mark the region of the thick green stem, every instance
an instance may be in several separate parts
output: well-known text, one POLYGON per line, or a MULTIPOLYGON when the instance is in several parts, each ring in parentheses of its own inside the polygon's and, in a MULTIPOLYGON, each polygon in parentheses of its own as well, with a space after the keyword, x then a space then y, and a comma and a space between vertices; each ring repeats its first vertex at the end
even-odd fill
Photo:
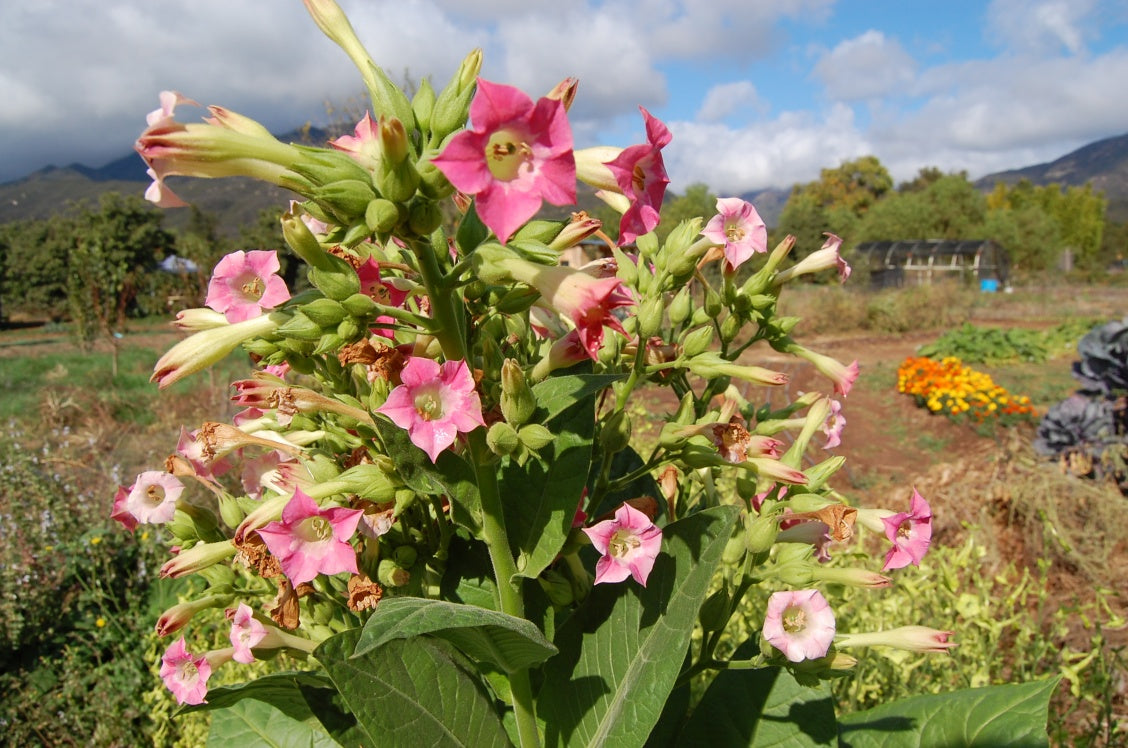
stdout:
MULTIPOLYGON (((475 471, 482 511, 482 531, 491 560, 498 591, 498 602, 503 613, 524 619, 523 596, 514 558, 510 549, 496 473, 486 441, 485 429, 478 428, 468 435, 471 460, 475 471)), ((430 297, 432 315, 438 327, 434 332, 448 360, 468 360, 470 348, 463 331, 462 305, 453 292, 448 289, 433 246, 428 242, 418 241, 414 246, 421 276, 430 297)), ((531 682, 528 671, 524 669, 510 674, 510 689, 521 748, 533 748, 540 745, 531 682)))

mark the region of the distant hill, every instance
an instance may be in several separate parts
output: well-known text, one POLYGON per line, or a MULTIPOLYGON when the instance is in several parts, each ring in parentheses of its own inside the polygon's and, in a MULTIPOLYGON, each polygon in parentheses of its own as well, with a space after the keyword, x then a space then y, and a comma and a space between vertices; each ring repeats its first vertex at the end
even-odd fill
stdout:
POLYGON ((1114 221, 1128 221, 1128 133, 1091 143, 1051 162, 988 175, 976 181, 976 187, 989 192, 999 181, 1011 186, 1023 179, 1039 186, 1055 183, 1065 186, 1082 186, 1090 182, 1096 191, 1104 192, 1109 204, 1108 214, 1114 221))
MULTIPOLYGON (((41 219, 66 212, 82 200, 95 204, 102 193, 113 191, 129 194, 142 194, 149 183, 142 160, 135 154, 129 154, 95 169, 78 163, 63 167, 49 166, 18 180, 0 185, 0 223, 28 219, 41 219)), ((1037 185, 1055 183, 1078 187, 1090 181, 1095 189, 1104 192, 1109 202, 1109 215, 1113 220, 1128 221, 1128 134, 1091 143, 1052 162, 984 176, 974 184, 986 192, 1000 181, 1011 185, 1024 178, 1037 185)), ((232 178, 210 180, 171 178, 169 184, 184 200, 217 217, 222 228, 233 234, 243 225, 254 221, 263 210, 283 207, 294 194, 252 179, 232 178)), ((769 227, 775 226, 790 193, 790 189, 768 189, 740 196, 753 203, 769 227)), ((282 141, 317 144, 326 142, 328 135, 324 130, 305 128, 278 136, 282 141)), ((169 210, 165 221, 170 228, 181 225, 188 219, 188 211, 169 210)))

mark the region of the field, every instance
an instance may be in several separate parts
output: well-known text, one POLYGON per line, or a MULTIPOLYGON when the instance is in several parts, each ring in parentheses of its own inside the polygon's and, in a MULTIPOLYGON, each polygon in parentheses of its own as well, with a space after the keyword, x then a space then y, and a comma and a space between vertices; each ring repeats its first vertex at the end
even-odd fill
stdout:
MULTIPOLYGON (((1031 450, 1034 424, 980 430, 933 415, 896 391, 896 370, 902 360, 959 323, 1044 329, 1067 319, 1120 319, 1128 308, 1128 291, 1085 288, 1042 289, 1010 295, 939 291, 878 297, 808 288, 791 295, 789 313, 805 317, 794 336, 805 345, 846 362, 858 359, 862 375, 843 406, 847 423, 839 453, 847 457, 846 467, 835 476, 836 488, 858 504, 903 509, 914 486, 930 501, 935 515, 933 546, 964 554, 959 579, 1022 585, 1022 625, 1004 626, 992 610, 969 611, 972 589, 958 589, 946 618, 919 623, 956 630, 955 640, 973 639, 960 625, 990 628, 993 619, 1001 623, 986 645, 995 651, 955 650, 948 669, 971 672, 974 656, 996 657, 1007 669, 968 676, 973 686, 977 677, 993 680, 1068 673, 1055 700, 1055 736, 1098 745, 1123 740, 1128 707, 1122 650, 1128 643, 1128 601, 1121 592, 1128 567, 1128 525, 1120 521, 1125 500, 1115 487, 1069 476, 1031 450), (1021 658, 1037 651, 1061 656, 1034 663, 1021 658)), ((247 360, 238 353, 214 371, 160 393, 146 381, 154 361, 179 336, 156 321, 135 324, 119 343, 119 372, 111 375, 109 348, 78 351, 61 329, 28 326, 0 331, 0 417, 21 440, 20 448, 45 455, 43 465, 57 471, 85 503, 84 520, 92 525, 107 514, 115 487, 139 471, 160 464, 174 446, 182 423, 190 427, 234 413, 226 398, 226 382, 247 360)), ((1040 413, 1073 390, 1070 350, 1063 350, 1044 364, 1012 363, 983 368, 1011 391, 1029 395, 1040 413)), ((792 376, 788 394, 827 387, 810 367, 753 347, 748 363, 781 368, 792 376)), ((23 499, 9 495, 0 500, 0 515, 9 514, 23 499)), ((8 660, 0 670, 28 666, 8 660)), ((851 695, 859 706, 873 696, 851 695)))

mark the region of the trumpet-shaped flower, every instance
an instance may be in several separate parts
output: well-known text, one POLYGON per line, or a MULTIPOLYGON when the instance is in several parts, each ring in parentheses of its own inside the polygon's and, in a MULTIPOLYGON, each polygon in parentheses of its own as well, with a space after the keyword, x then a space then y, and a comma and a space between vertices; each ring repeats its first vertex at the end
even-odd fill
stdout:
POLYGON ((769 644, 780 650, 789 661, 798 663, 806 659, 818 659, 826 655, 835 636, 836 626, 834 614, 827 600, 816 590, 780 591, 773 593, 769 599, 762 634, 769 644))
POLYGON ((523 224, 535 215, 545 200, 558 206, 575 203, 576 168, 573 153, 573 140, 564 105, 561 101, 545 97, 536 102, 516 88, 480 79, 470 107, 471 127, 455 136, 433 163, 458 190, 476 197, 479 218, 504 242, 523 224))
POLYGON ((236 323, 261 316, 264 310, 276 307, 290 299, 290 294, 283 279, 278 274, 281 267, 275 250, 254 250, 247 252, 240 250, 226 255, 217 263, 210 281, 206 303, 208 307, 224 314, 230 323, 236 323))
POLYGON ((839 277, 840 282, 845 282, 851 274, 851 269, 840 253, 840 247, 843 241, 840 237, 829 232, 825 234, 827 238, 821 248, 801 260, 792 267, 777 274, 773 282, 778 285, 782 284, 800 275, 814 273, 829 269, 836 269, 839 277))
POLYGON ((207 683, 212 671, 211 665, 204 656, 194 656, 187 650, 185 641, 182 636, 168 648, 162 657, 160 675, 166 686, 180 704, 194 705, 206 703, 207 683))
POLYGON ((898 513, 882 518, 886 535, 893 545, 886 557, 883 570, 902 568, 910 564, 919 565, 931 543, 931 510, 929 504, 914 487, 910 503, 910 511, 898 513))
POLYGON ((184 488, 183 484, 173 475, 162 471, 145 471, 138 475, 134 483, 125 494, 119 507, 116 499, 114 512, 112 516, 128 528, 131 522, 124 517, 131 517, 134 527, 138 524, 160 524, 172 521, 176 508, 176 503, 184 488))
POLYGON ((914 652, 946 654, 956 643, 949 640, 954 632, 934 629, 922 626, 910 625, 885 630, 841 635, 838 643, 838 647, 863 646, 882 646, 914 652))
POLYGON ((847 421, 841 413, 842 406, 840 402, 831 398, 829 401, 829 412, 826 419, 821 428, 821 430, 826 437, 826 442, 823 448, 828 450, 833 449, 841 444, 841 436, 847 421))
POLYGON ((240 603, 236 610, 227 610, 226 614, 231 623, 229 638, 234 649, 232 659, 238 663, 248 664, 256 660, 251 649, 262 641, 267 635, 267 631, 263 623, 254 618, 252 609, 244 603, 240 603))
POLYGON ((660 529, 641 511, 624 502, 615 512, 613 518, 582 529, 587 534, 596 550, 602 555, 596 566, 595 584, 620 582, 631 576, 640 584, 645 587, 657 555, 660 551, 662 534, 660 529))
POLYGON ((361 165, 370 170, 375 170, 379 164, 380 158, 380 143, 377 124, 366 110, 364 117, 355 126, 353 135, 343 135, 328 142, 331 146, 346 153, 361 165))
POLYGON ((411 357, 400 373, 401 384, 392 391, 384 404, 376 411, 384 414, 398 426, 408 430, 411 441, 426 453, 434 463, 442 451, 453 444, 458 433, 465 433, 485 424, 482 416, 480 399, 475 389, 474 379, 465 361, 446 361, 441 364, 425 357, 411 357))
POLYGON ((767 252, 767 232, 766 225, 752 204, 739 198, 718 198, 717 203, 718 214, 709 221, 701 232, 703 236, 719 245, 723 245, 726 272, 733 272, 754 254, 767 252))
POLYGON ((662 122, 655 118, 644 108, 640 107, 645 121, 648 143, 627 147, 605 166, 611 171, 622 194, 629 200, 630 205, 621 218, 619 241, 620 246, 633 242, 637 237, 653 230, 659 223, 661 206, 669 180, 661 151, 672 139, 671 133, 662 122))
POLYGON ((311 581, 320 574, 330 575, 345 572, 358 573, 355 552, 349 540, 354 534, 363 512, 342 507, 321 509, 314 500, 300 490, 296 490, 282 511, 281 521, 273 521, 257 530, 272 555, 278 559, 284 573, 294 585, 311 581))

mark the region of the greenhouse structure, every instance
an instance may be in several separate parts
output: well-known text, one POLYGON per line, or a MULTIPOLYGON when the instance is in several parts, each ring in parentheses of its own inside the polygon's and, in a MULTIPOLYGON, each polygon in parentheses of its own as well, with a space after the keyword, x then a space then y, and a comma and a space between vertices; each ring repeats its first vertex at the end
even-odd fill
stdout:
POLYGON ((974 285, 986 291, 999 290, 1007 285, 1008 261, 1005 249, 991 240, 902 240, 864 242, 854 248, 850 261, 859 270, 868 271, 871 285, 880 288, 934 284, 946 281, 974 285))

